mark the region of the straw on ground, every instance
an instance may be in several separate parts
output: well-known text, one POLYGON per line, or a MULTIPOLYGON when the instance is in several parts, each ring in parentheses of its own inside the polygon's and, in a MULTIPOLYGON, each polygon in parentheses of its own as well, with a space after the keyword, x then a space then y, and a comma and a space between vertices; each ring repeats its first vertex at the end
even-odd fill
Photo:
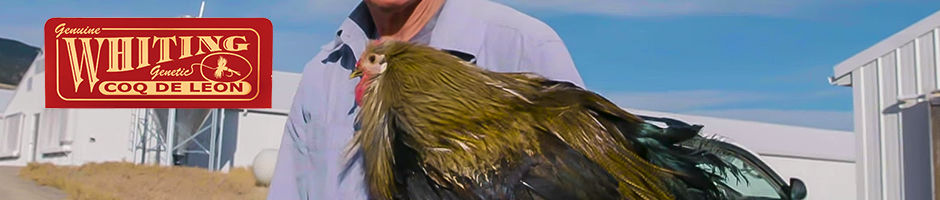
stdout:
POLYGON ((47 185, 58 188, 66 192, 70 199, 264 199, 269 189, 255 184, 255 179, 250 170, 246 168, 234 168, 229 173, 211 172, 201 168, 156 166, 152 165, 139 165, 123 162, 107 162, 105 163, 91 163, 80 166, 58 166, 50 164, 43 164, 31 163, 20 170, 20 177, 33 180, 42 185, 47 185))

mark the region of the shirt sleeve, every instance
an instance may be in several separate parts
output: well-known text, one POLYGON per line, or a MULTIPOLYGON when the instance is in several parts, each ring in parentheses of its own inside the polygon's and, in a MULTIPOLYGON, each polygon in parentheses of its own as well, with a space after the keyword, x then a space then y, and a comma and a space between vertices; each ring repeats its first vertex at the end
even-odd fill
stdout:
POLYGON ((526 53, 521 66, 526 67, 531 67, 532 71, 542 75, 550 79, 568 81, 581 87, 585 87, 585 85, 564 43, 560 39, 544 40, 524 50, 526 53))

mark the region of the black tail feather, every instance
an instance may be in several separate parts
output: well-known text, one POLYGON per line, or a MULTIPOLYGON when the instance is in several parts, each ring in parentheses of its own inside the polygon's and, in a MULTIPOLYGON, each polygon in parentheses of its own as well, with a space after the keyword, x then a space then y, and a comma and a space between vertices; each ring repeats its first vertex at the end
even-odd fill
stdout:
POLYGON ((698 134, 702 130, 702 125, 691 125, 674 119, 639 116, 645 120, 665 123, 668 127, 664 128, 648 123, 639 124, 633 131, 623 131, 627 133, 635 133, 633 140, 638 144, 634 146, 640 155, 644 155, 649 162, 672 172, 673 177, 664 179, 666 185, 677 199, 724 199, 725 193, 718 186, 724 186, 723 180, 728 176, 739 177, 738 170, 720 158, 714 139, 702 137, 698 134), (700 165, 709 165, 711 169, 703 169, 700 165))

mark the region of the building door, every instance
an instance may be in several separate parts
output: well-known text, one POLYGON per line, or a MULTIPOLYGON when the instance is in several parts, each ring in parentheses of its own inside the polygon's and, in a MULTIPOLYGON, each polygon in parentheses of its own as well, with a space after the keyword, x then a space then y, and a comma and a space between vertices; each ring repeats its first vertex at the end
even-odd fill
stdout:
POLYGON ((32 137, 29 149, 30 148, 29 162, 36 162, 38 158, 38 145, 39 129, 40 119, 41 121, 40 113, 35 113, 33 119, 32 136, 32 137))
POLYGON ((940 191, 940 177, 938 177, 938 172, 940 172, 940 99, 934 98, 930 100, 929 119, 930 117, 930 130, 931 164, 931 172, 933 196, 932 199, 936 200, 940 199, 940 196, 937 195, 937 191, 940 191))

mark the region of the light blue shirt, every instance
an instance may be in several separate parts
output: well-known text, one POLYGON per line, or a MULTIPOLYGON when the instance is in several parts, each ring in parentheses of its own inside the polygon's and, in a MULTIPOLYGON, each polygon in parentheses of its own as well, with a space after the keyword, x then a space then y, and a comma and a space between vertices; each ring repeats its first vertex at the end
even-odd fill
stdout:
MULTIPOLYGON (((374 38, 374 26, 365 4, 360 4, 342 24, 334 40, 321 47, 320 52, 306 64, 288 119, 279 152, 276 170, 269 193, 268 199, 322 199, 326 200, 367 199, 362 181, 363 175, 358 162, 346 164, 344 150, 353 136, 355 115, 354 88, 359 80, 347 78, 370 38, 374 38)), ((431 31, 419 34, 429 34, 428 45, 444 50, 492 71, 511 72, 534 72, 552 79, 569 81, 583 87, 583 83, 563 42, 551 28, 542 22, 506 6, 485 0, 447 0, 434 22, 424 29, 431 31)))

